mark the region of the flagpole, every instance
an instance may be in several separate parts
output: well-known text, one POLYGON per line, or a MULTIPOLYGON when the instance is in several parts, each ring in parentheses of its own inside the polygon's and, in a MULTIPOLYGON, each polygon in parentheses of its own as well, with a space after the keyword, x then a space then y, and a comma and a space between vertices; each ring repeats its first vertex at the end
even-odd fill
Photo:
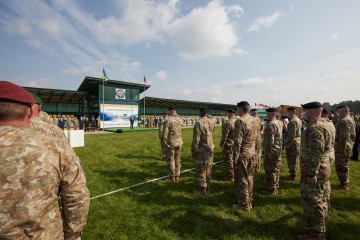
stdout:
POLYGON ((145 74, 144 76, 144 126, 142 127, 145 127, 145 110, 146 108, 145 105, 146 107, 145 102, 146 97, 145 88, 145 74))
POLYGON ((102 113, 103 117, 102 116, 103 126, 103 132, 104 130, 104 85, 105 79, 103 76, 103 86, 102 91, 103 89, 102 94, 103 102, 102 106, 103 104, 103 109, 102 113))

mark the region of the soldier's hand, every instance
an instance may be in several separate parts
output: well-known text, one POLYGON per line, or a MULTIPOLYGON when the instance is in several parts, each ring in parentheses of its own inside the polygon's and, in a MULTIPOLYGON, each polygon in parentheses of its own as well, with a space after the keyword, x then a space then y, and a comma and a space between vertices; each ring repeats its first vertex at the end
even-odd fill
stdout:
POLYGON ((317 183, 317 177, 316 176, 314 177, 308 177, 307 175, 307 183, 309 184, 313 184, 317 183))

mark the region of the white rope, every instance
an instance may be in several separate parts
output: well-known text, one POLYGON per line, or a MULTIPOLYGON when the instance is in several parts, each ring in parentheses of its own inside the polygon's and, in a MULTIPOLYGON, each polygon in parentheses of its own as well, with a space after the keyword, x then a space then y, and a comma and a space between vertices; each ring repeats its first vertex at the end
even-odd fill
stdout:
MULTIPOLYGON (((162 179, 167 178, 171 175, 168 175, 153 179, 143 182, 133 185, 116 190, 103 194, 93 197, 90 198, 90 200, 91 200, 105 196, 112 194, 132 188, 148 183, 156 181, 162 179)), ((193 170, 196 168, 192 168, 179 172, 181 173, 185 173, 193 170)), ((223 161, 219 161, 214 163, 213 164, 213 165, 217 164, 223 161)))

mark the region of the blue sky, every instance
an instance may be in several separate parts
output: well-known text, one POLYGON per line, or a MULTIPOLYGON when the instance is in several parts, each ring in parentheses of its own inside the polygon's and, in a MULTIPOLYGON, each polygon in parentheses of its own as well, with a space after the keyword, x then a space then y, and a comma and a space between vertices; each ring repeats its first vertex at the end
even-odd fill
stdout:
POLYGON ((146 96, 233 104, 245 100, 251 104, 260 103, 276 106, 280 104, 298 105, 311 101, 337 103, 344 100, 359 100, 360 74, 360 1, 356 0, 325 0, 309 1, 275 0, 271 1, 257 0, 234 1, 172 0, 151 1, 137 0, 111 0, 107 1, 87 0, 55 0, 51 1, 3 0, 0 4, 0 43, 1 49, 0 78, 25 86, 76 90, 85 76, 102 77, 103 65, 109 78, 115 80, 143 83, 144 72, 151 88, 146 92, 146 96))

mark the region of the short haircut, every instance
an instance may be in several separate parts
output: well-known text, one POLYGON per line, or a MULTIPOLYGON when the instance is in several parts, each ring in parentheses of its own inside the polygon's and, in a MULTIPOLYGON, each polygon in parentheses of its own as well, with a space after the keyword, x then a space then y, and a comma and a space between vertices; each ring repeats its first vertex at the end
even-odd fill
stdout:
POLYGON ((249 103, 245 101, 243 101, 238 103, 237 102, 237 107, 241 109, 246 113, 248 113, 250 111, 250 107, 251 108, 249 103))
POLYGON ((30 105, 20 103, 12 102, 1 102, 0 100, 0 121, 6 121, 19 120, 23 120, 28 113, 28 109, 30 108, 30 105))

